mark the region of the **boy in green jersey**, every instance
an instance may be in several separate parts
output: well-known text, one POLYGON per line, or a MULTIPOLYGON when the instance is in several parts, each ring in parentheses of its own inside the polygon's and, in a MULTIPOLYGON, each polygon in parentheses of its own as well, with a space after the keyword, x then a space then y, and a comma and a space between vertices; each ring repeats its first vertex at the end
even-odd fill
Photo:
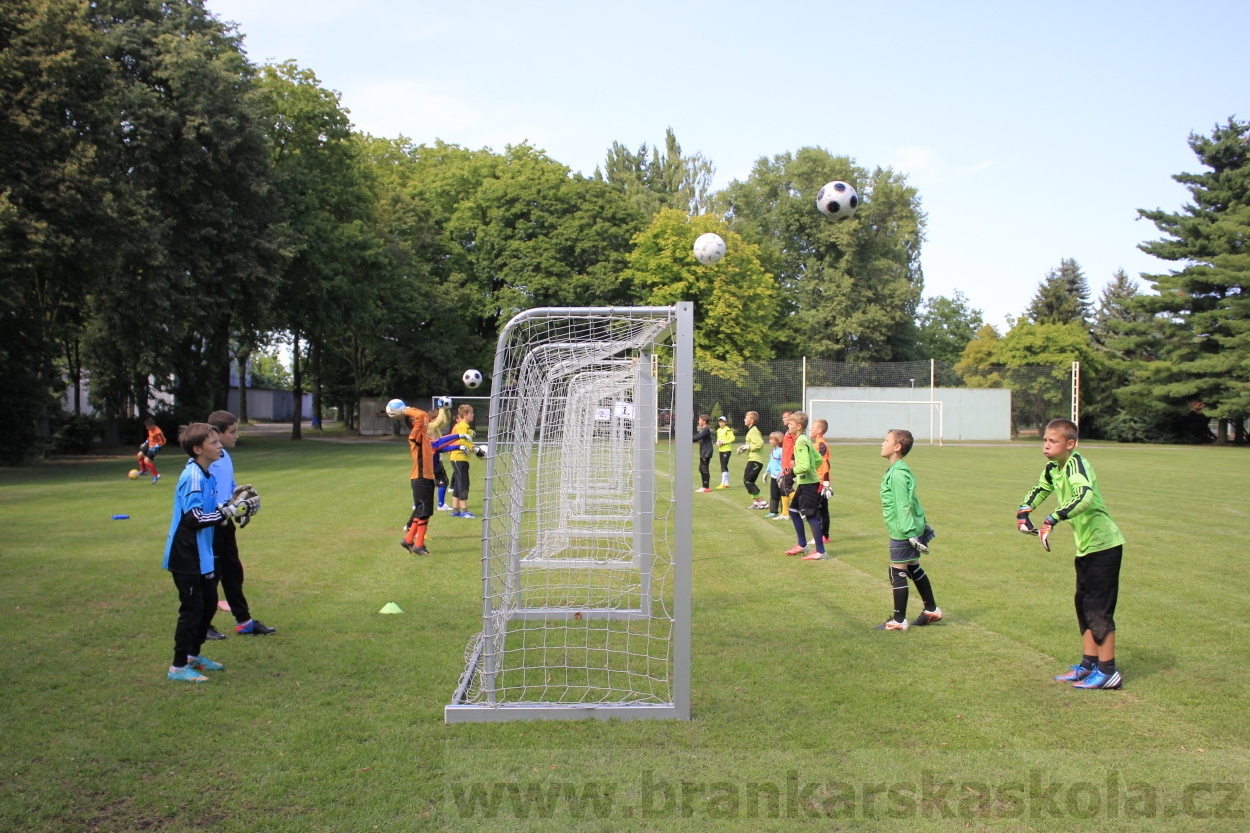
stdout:
POLYGON ((880 490, 884 519, 890 539, 889 547, 890 555, 889 577, 893 591, 894 606, 893 615, 875 629, 905 631, 909 628, 906 611, 909 592, 908 579, 914 582, 924 602, 924 608, 913 623, 919 627, 942 619, 942 610, 937 606, 929 578, 919 564, 920 555, 928 551, 927 545, 936 535, 927 523, 917 496, 914 476, 903 459, 910 451, 915 441, 911 432, 903 429, 891 429, 881 445, 880 455, 891 463, 883 477, 880 490))
POLYGON ((1118 594, 1118 581, 1125 539, 1105 508, 1093 469, 1080 453, 1075 451, 1079 438, 1078 426, 1068 419, 1055 419, 1048 424, 1044 434, 1043 453, 1048 462, 1036 486, 1030 490, 1017 511, 1017 527, 1021 533, 1036 534, 1045 550, 1050 551, 1050 536, 1054 527, 1065 520, 1071 523, 1077 548, 1075 562, 1076 578, 1075 609, 1083 647, 1082 662, 1054 678, 1082 689, 1120 689, 1123 681, 1115 663, 1115 628, 1114 615, 1118 594), (1030 513, 1053 492, 1057 494, 1059 508, 1045 518, 1039 530, 1031 521, 1030 513))
POLYGON ((786 552, 788 556, 802 555, 807 560, 823 560, 826 556, 823 531, 820 518, 820 489, 818 472, 823 460, 806 434, 808 418, 804 412, 799 411, 791 414, 788 430, 794 436, 793 455, 793 465, 794 495, 789 508, 789 515, 796 531, 797 545, 786 552), (812 531, 812 544, 807 543, 803 522, 805 518, 812 531))
POLYGON ((721 483, 716 489, 729 489, 729 465, 734 443, 736 438, 732 428, 728 426, 727 417, 722 415, 718 419, 718 427, 715 434, 720 461, 721 475, 721 483))
POLYGON ((749 453, 743 479, 744 487, 752 497, 751 509, 767 509, 768 501, 761 498, 761 491, 756 482, 768 461, 768 455, 762 435, 757 425, 759 414, 755 411, 748 411, 744 417, 744 423, 747 429, 745 441, 737 450, 739 454, 749 453))

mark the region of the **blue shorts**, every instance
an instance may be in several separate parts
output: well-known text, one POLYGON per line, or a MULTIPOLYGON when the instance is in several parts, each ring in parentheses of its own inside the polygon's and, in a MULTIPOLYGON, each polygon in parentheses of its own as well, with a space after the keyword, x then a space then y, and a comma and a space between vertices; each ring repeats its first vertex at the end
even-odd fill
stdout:
MULTIPOLYGON (((911 544, 910 540, 901 540, 891 538, 889 546, 891 563, 903 563, 918 560, 923 554, 911 544)), ((936 537, 936 532, 926 523, 922 534, 916 537, 920 542, 926 545, 936 537)))

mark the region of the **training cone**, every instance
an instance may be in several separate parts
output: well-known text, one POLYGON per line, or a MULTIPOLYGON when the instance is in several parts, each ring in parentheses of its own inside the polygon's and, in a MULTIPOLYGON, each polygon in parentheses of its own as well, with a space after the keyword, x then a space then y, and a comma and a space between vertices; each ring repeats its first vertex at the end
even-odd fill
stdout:
POLYGON ((403 612, 394 602, 389 602, 378 612, 382 614, 398 614, 403 612))

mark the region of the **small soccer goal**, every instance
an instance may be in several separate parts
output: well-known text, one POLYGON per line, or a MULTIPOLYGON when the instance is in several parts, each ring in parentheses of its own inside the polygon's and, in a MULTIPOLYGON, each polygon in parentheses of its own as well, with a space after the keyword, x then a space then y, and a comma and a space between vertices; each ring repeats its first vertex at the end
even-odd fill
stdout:
POLYGON ((530 309, 515 316, 500 334, 492 376, 482 542, 482 628, 466 648, 466 667, 444 716, 447 723, 528 719, 689 718, 692 475, 687 432, 692 422, 693 308, 689 302, 670 307, 530 309))

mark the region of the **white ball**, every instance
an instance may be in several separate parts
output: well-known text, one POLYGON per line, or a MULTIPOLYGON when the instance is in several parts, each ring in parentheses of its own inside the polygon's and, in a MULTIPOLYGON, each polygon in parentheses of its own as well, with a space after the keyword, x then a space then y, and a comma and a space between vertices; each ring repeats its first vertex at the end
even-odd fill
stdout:
POLYGON ((483 380, 481 372, 475 369, 467 369, 462 376, 462 380, 465 386, 471 389, 474 389, 480 386, 483 380))
POLYGON ((816 204, 821 213, 839 219, 849 217, 854 214, 859 204, 859 197, 853 186, 843 181, 832 181, 823 186, 817 195, 816 204))
POLYGON ((726 255, 726 243, 719 235, 710 232, 700 235, 696 240, 693 247, 693 254, 698 261, 705 265, 711 265, 721 260, 726 255))
POLYGON ((449 408, 453 403, 451 397, 441 396, 437 398, 435 403, 437 408, 449 408))
POLYGON ((392 418, 397 418, 402 415, 402 412, 406 405, 404 401, 399 399, 391 399, 385 407, 387 415, 392 418))

